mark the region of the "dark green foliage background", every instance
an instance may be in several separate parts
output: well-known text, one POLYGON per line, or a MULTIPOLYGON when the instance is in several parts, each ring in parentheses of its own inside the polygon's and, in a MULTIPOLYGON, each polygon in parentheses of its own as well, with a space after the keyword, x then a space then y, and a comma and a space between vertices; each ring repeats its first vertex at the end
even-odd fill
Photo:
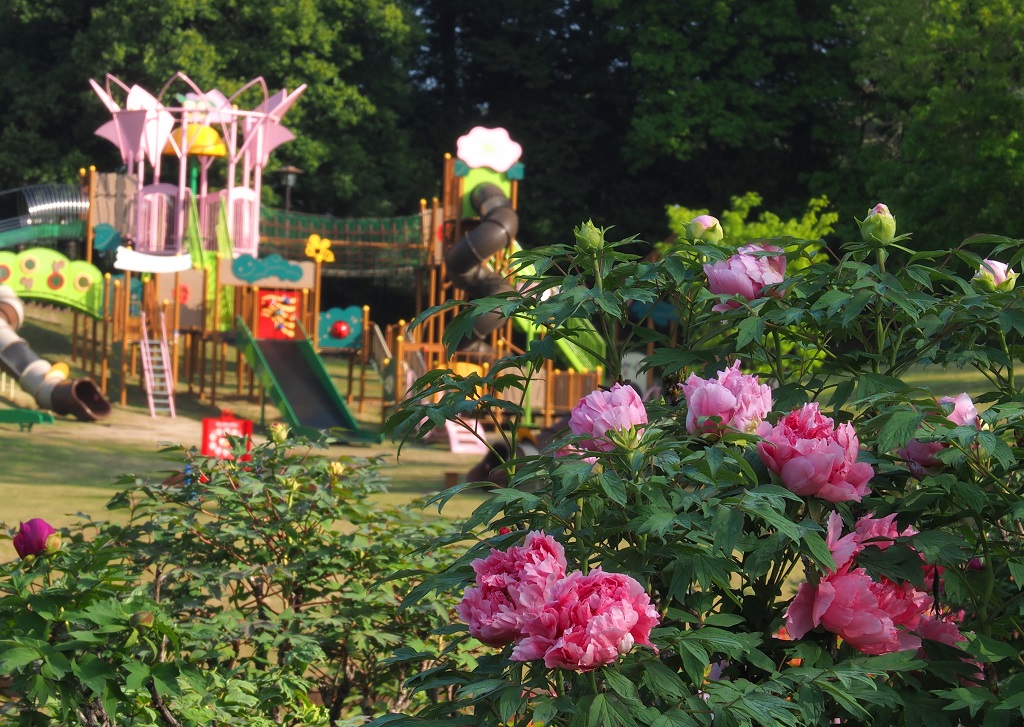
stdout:
MULTIPOLYGON (((286 119, 298 138, 275 154, 275 163, 297 165, 307 172, 292 196, 298 210, 347 216, 409 214, 421 198, 438 194, 442 157, 472 125, 505 126, 523 146, 527 173, 521 192, 521 239, 526 246, 556 243, 582 218, 652 241, 666 237, 665 204, 720 210, 732 196, 758 190, 770 210, 796 215, 810 197, 825 194, 842 210, 860 210, 885 200, 904 228, 954 241, 974 232, 1024 233, 1015 205, 1024 168, 1016 122, 1022 116, 1024 17, 1014 0, 953 1, 889 0, 834 4, 809 0, 639 0, 578 0, 469 3, 446 0, 188 0, 151 3, 134 0, 0 0, 0 190, 31 182, 71 180, 82 165, 113 171, 120 164, 113 146, 93 135, 106 114, 87 84, 107 73, 157 91, 176 70, 230 93, 252 77, 263 75, 272 89, 309 84, 309 90, 286 119)), ((846 238, 856 233, 848 213, 836 231, 846 238)))

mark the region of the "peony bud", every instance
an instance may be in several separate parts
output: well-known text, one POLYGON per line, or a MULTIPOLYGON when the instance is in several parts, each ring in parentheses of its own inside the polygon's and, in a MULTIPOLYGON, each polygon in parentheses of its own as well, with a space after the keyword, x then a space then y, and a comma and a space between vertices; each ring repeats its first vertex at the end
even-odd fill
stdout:
POLYGON ((61 544, 60 536, 54 528, 41 518, 35 518, 21 523, 18 532, 13 539, 13 545, 20 558, 24 558, 44 553, 52 553, 59 549, 61 544))
POLYGON ((862 221, 858 221, 863 238, 867 242, 876 242, 884 246, 892 242, 895 236, 896 228, 896 221, 885 204, 879 203, 874 208, 870 209, 866 218, 862 221))
POLYGON ((269 430, 269 434, 271 441, 278 445, 282 445, 287 439, 290 433, 290 428, 285 424, 278 422, 270 425, 269 430))
POLYGON ((589 221, 574 230, 577 251, 581 253, 592 253, 600 251, 604 245, 604 236, 603 231, 594 226, 593 221, 589 221))
POLYGON ((1007 292, 1014 289, 1018 274, 1011 269, 1004 263, 998 261, 985 259, 971 281, 976 287, 984 292, 1007 292))
POLYGON ((154 614, 149 611, 139 611, 132 615, 129 620, 129 624, 136 629, 151 628, 154 622, 154 614))
POLYGON ((710 215, 700 215, 686 224, 686 235, 689 240, 696 242, 701 241, 716 244, 723 239, 724 232, 718 219, 710 215))

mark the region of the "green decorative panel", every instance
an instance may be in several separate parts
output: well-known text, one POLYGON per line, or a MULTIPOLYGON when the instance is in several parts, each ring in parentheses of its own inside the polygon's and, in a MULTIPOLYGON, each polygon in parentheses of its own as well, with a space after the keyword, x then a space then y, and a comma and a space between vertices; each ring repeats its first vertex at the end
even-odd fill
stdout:
POLYGON ((462 214, 463 218, 477 217, 478 213, 474 210, 470 202, 470 196, 474 188, 482 183, 493 183, 502 189, 507 196, 511 196, 511 182, 507 174, 495 171, 488 167, 478 167, 469 171, 463 184, 464 193, 463 198, 462 214))
POLYGON ((100 318, 102 310, 104 287, 103 275, 96 267, 84 261, 72 261, 57 251, 46 248, 34 248, 18 253, 0 251, 0 283, 11 287, 20 298, 43 300, 83 312, 95 318, 100 318))

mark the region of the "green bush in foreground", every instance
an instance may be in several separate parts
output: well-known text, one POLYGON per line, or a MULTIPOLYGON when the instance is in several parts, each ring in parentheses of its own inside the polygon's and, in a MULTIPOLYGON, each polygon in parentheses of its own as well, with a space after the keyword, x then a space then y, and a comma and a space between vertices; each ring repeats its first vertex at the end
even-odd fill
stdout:
POLYGON ((451 526, 426 521, 413 511, 369 505, 366 497, 383 489, 377 461, 349 458, 331 461, 317 455, 308 442, 286 439, 286 432, 276 429, 271 442, 254 447, 245 461, 220 461, 174 449, 185 464, 185 474, 161 483, 125 479, 109 507, 128 509, 128 524, 88 523, 64 536, 63 544, 0 566, 0 674, 7 675, 0 698, 0 714, 23 725, 75 724, 92 725, 320 725, 362 722, 366 716, 410 708, 418 698, 402 685, 410 666, 380 664, 399 645, 414 649, 445 644, 434 632, 451 619, 451 600, 430 600, 400 611, 400 592, 415 583, 403 578, 375 587, 380 576, 435 562, 431 551, 412 552, 451 526))

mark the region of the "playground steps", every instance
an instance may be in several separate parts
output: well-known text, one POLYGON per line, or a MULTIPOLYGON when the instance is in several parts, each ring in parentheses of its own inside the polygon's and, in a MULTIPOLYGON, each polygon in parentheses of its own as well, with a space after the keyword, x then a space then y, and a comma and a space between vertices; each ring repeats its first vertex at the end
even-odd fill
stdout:
POLYGON ((488 437, 486 427, 480 419, 467 419, 469 420, 449 421, 445 422, 443 433, 439 433, 439 440, 447 440, 451 452, 455 454, 486 454, 489 450, 486 442, 488 437))
POLYGON ((147 398, 151 417, 155 417, 157 412, 168 413, 172 418, 176 416, 174 398, 174 384, 163 312, 160 316, 160 338, 150 338, 144 312, 141 317, 141 329, 140 346, 147 398))

